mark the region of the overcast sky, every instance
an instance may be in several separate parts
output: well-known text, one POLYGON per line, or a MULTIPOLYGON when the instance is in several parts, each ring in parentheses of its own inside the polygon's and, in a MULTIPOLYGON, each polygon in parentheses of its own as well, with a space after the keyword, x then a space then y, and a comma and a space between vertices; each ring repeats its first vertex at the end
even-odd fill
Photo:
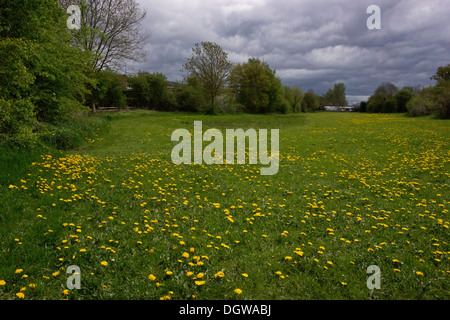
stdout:
POLYGON ((305 91, 312 89, 319 94, 323 94, 337 82, 346 83, 347 97, 350 103, 363 100, 370 96, 381 82, 390 81, 399 87, 434 84, 430 79, 438 67, 450 63, 450 0, 292 0, 137 0, 148 13, 143 26, 151 32, 147 61, 136 66, 135 70, 164 73, 170 81, 182 80, 182 65, 185 59, 191 56, 193 44, 205 41, 217 42, 227 52, 232 62, 244 62, 253 57, 266 61, 285 85, 301 87, 305 91), (369 5, 378 5, 381 10, 381 30, 368 30, 366 21, 371 15, 366 12, 369 5))

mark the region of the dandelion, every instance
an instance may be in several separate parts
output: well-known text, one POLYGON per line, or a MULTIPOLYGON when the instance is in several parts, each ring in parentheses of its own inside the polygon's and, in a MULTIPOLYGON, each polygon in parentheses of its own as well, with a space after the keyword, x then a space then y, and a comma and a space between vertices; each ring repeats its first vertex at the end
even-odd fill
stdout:
POLYGON ((217 278, 219 277, 220 278, 224 277, 224 273, 221 271, 218 272, 214 275, 216 279, 217 278))
POLYGON ((25 295, 21 292, 17 293, 16 292, 16 296, 21 299, 24 299, 25 295))
POLYGON ((242 292, 242 290, 238 288, 237 288, 233 291, 237 294, 241 294, 242 292))
POLYGON ((205 284, 205 281, 195 281, 195 285, 200 286, 205 284))
POLYGON ((156 279, 156 277, 152 274, 150 274, 148 278, 150 279, 148 280, 155 281, 156 279))
POLYGON ((0 280, 0 286, 4 286, 6 283, 4 280, 0 280))
POLYGON ((106 261, 102 261, 101 264, 103 266, 107 266, 108 264, 108 262, 106 261))
POLYGON ((246 278, 248 277, 248 274, 244 273, 242 273, 242 276, 246 278))

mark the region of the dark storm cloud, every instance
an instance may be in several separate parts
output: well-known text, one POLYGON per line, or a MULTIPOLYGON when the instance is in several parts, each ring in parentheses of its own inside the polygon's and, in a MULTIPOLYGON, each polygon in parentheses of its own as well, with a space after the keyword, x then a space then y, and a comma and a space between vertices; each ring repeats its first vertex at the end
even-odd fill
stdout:
POLYGON ((428 85, 432 83, 429 79, 439 66, 449 64, 450 30, 447 22, 450 10, 446 0, 404 0, 400 1, 376 0, 329 1, 319 0, 249 0, 245 1, 231 0, 194 0, 190 1, 176 0, 139 0, 148 13, 144 25, 152 31, 146 62, 135 67, 139 70, 165 73, 170 80, 182 80, 182 75, 180 71, 185 58, 190 57, 193 45, 204 40, 219 43, 229 54, 229 58, 234 62, 243 62, 253 56, 267 61, 286 85, 297 85, 306 90, 312 88, 317 93, 322 94, 336 82, 345 82, 349 100, 358 101, 371 94, 382 81, 391 81, 399 87, 407 85, 428 85), (370 15, 366 13, 367 7, 374 4, 381 8, 381 30, 368 30, 365 23, 370 15))

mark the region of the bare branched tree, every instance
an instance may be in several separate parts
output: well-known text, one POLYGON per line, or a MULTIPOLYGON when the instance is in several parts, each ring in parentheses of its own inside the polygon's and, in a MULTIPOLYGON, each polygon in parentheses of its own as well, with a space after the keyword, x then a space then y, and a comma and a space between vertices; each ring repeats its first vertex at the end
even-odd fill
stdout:
POLYGON ((141 23, 146 15, 146 11, 141 9, 138 3, 134 0, 59 0, 61 7, 65 10, 71 5, 78 5, 81 10, 81 27, 75 35, 75 41, 83 50, 87 50, 91 52, 93 56, 92 61, 92 69, 97 72, 107 67, 113 70, 122 70, 125 65, 129 62, 135 62, 142 61, 145 56, 144 48, 150 36, 149 32, 143 30, 141 23))

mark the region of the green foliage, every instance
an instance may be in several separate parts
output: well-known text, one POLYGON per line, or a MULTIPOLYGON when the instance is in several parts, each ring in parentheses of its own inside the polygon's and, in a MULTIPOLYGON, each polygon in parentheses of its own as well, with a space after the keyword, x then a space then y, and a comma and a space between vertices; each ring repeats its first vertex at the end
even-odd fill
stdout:
POLYGON ((69 118, 74 114, 83 111, 83 102, 87 91, 85 85, 91 81, 86 75, 86 65, 89 58, 84 52, 75 48, 71 45, 71 36, 66 27, 66 14, 58 6, 57 1, 43 0, 15 1, 6 0, 2 4, 0 23, 0 92, 0 135, 5 139, 11 139, 12 143, 16 145, 28 146, 37 142, 37 134, 34 126, 37 121, 54 122, 64 118, 69 118))
POLYGON ((251 58, 248 62, 236 65, 231 73, 230 80, 230 88, 238 103, 244 106, 245 112, 252 113, 260 113, 285 112, 287 107, 284 101, 284 94, 280 79, 275 76, 275 71, 270 69, 269 65, 265 62, 260 61, 259 59, 251 58))
POLYGON ((201 42, 199 45, 198 42, 192 50, 193 54, 191 58, 188 58, 183 66, 184 70, 188 73, 188 77, 193 77, 197 79, 210 103, 210 108, 209 112, 213 114, 215 113, 214 102, 215 104, 215 98, 220 94, 227 84, 229 80, 230 73, 232 69, 232 64, 228 59, 228 55, 218 44, 210 42, 201 42))
POLYGON ((389 82, 383 82, 378 87, 373 94, 369 99, 367 103, 367 111, 373 113, 390 113, 397 112, 397 101, 395 98, 396 93, 398 92, 398 88, 393 84, 389 82))
POLYGON ((313 92, 309 91, 305 93, 303 99, 301 106, 301 111, 304 112, 314 112, 319 109, 319 101, 318 96, 313 92))
POLYGON ((382 106, 381 112, 384 113, 396 113, 398 109, 397 102, 398 101, 394 98, 396 97, 387 97, 382 106))
POLYGON ((325 101, 326 105, 335 106, 348 106, 348 102, 346 98, 346 87, 344 83, 335 83, 333 89, 330 88, 324 96, 325 101))
POLYGON ((444 66, 438 67, 438 68, 435 74, 430 78, 436 80, 438 85, 441 85, 446 82, 450 81, 450 64, 446 65, 448 66, 444 66))
POLYGON ((95 138, 107 132, 109 128, 108 122, 103 118, 92 116, 84 116, 86 117, 73 118, 69 120, 62 120, 54 124, 45 124, 41 130, 40 141, 47 146, 61 150, 69 150, 78 147, 88 139, 95 138))
POLYGON ((441 81, 439 85, 435 88, 436 102, 436 112, 438 116, 442 118, 449 119, 450 117, 450 80, 446 80, 448 81, 441 81))
POLYGON ((362 101, 360 104, 360 106, 359 111, 362 112, 367 112, 367 103, 366 101, 362 101))
POLYGON ((408 112, 407 111, 406 105, 411 99, 414 95, 414 94, 411 90, 407 88, 403 88, 395 94, 395 98, 397 102, 397 112, 402 113, 408 112))
POLYGON ((151 74, 146 72, 141 72, 129 79, 129 83, 132 89, 130 104, 136 108, 157 110, 160 111, 171 111, 176 110, 176 99, 174 94, 167 89, 168 83, 166 77, 160 73, 155 73, 151 74))
POLYGON ((194 84, 191 85, 187 84, 179 84, 176 88, 176 98, 178 106, 178 111, 189 112, 194 112, 201 111, 202 107, 206 105, 206 101, 202 89, 194 84))
POLYGON ((408 115, 413 117, 430 115, 432 112, 434 108, 433 100, 429 94, 420 94, 422 95, 415 96, 408 102, 406 106, 408 115))
POLYGON ((121 109, 126 107, 126 97, 124 93, 126 86, 126 81, 124 77, 120 75, 115 72, 108 70, 104 70, 96 74, 95 79, 96 83, 94 86, 90 99, 90 105, 94 104, 99 107, 112 107, 121 109))

